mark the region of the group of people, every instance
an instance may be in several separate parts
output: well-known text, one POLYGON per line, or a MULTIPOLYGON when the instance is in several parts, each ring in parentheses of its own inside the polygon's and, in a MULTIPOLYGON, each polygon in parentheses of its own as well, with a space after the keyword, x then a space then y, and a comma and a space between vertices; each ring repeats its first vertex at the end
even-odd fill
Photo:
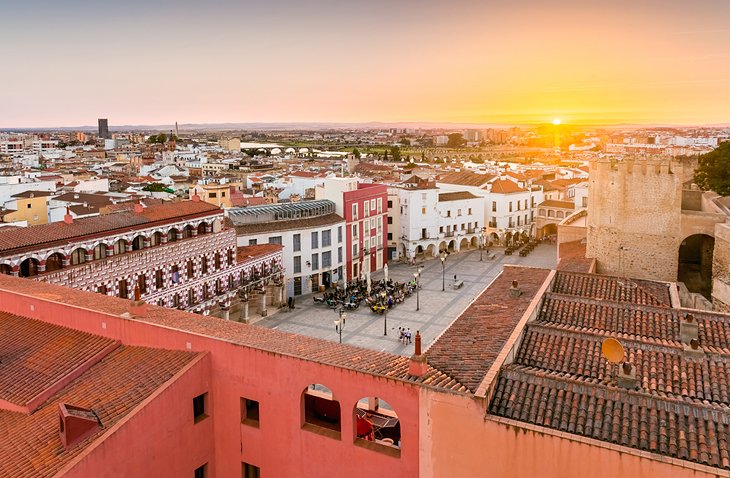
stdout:
POLYGON ((399 331, 398 335, 399 337, 399 341, 404 344, 411 344, 412 342, 412 332, 411 334, 410 328, 403 327, 399 327, 398 329, 399 331))

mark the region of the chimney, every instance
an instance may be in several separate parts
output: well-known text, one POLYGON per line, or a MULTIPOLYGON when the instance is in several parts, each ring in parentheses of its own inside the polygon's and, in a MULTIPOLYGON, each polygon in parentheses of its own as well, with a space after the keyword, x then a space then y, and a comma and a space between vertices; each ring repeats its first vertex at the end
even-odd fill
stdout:
POLYGON ((134 212, 137 213, 141 213, 144 211, 144 207, 142 206, 139 198, 137 198, 137 200, 134 206, 134 212))
POLYGON ((409 368, 408 372, 410 376, 420 377, 424 375, 428 369, 427 356, 422 354, 422 339, 419 331, 416 331, 415 342, 415 351, 413 356, 411 356, 409 363, 409 368))
POLYGON ((73 197, 75 199, 79 199, 79 194, 75 193, 73 197))
POLYGON ((68 224, 72 224, 73 222, 73 218, 70 213, 70 209, 69 206, 66 206, 66 213, 64 216, 64 223, 68 224))
POLYGON ((683 344, 689 344, 693 339, 698 340, 698 325, 695 319, 692 314, 688 313, 682 318, 680 318, 680 339, 683 344))
POLYGON ((617 378, 617 387, 624 388, 630 390, 637 390, 639 387, 639 382, 636 376, 636 370, 634 366, 629 362, 624 362, 619 368, 617 378))
POLYGON ((509 290, 511 297, 515 297, 514 298, 518 297, 522 295, 522 292, 518 285, 518 282, 514 279, 511 286, 509 290))
POLYGON ((98 431, 102 426, 100 419, 93 410, 62 403, 59 406, 59 432, 62 443, 67 450, 84 440, 98 431))
POLYGON ((683 343, 683 355, 685 359, 700 359, 704 357, 704 350, 700 347, 699 340, 694 338, 687 343, 683 343))

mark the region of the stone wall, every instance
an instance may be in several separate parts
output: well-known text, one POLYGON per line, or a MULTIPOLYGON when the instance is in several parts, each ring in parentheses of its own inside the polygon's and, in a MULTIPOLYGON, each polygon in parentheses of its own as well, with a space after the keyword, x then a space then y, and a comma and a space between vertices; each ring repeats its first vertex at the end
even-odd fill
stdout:
POLYGON ((681 222, 681 213, 683 166, 680 161, 664 160, 625 160, 616 163, 604 158, 591 163, 589 195, 587 257, 597 259, 597 271, 601 273, 667 281, 676 280, 677 268, 677 250, 682 239, 681 222))

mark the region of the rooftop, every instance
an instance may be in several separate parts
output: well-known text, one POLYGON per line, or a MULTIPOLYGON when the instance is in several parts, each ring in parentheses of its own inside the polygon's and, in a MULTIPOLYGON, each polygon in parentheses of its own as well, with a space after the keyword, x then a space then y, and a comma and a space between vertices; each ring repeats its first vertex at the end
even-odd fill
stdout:
POLYGON ((0 368, 3 396, 22 401, 40 389, 56 383, 61 384, 30 413, 20 413, 0 406, 0 433, 5 438, 0 444, 0 475, 18 477, 52 476, 124 417, 134 412, 135 408, 194 359, 198 355, 193 353, 135 347, 122 347, 110 340, 18 316, 3 314, 1 318, 0 342, 3 358, 0 368), (58 426, 58 408, 61 403, 93 410, 101 422, 100 430, 77 445, 67 450, 61 442, 58 426), (87 363, 82 372, 69 378, 65 376, 72 368, 87 363), (12 357, 12 362, 5 364, 9 353, 12 357), (99 350, 105 348, 107 355, 100 355, 99 350))
POLYGON ((633 281, 603 276, 558 272, 551 292, 545 293, 537 318, 527 324, 512 361, 502 367, 488 413, 508 418, 674 458, 730 470, 730 315, 669 308, 668 284, 648 281, 633 281), (634 388, 618 387, 610 364, 602 357, 601 344, 606 337, 618 338, 625 350, 625 360, 634 367, 638 381, 634 388), (699 353, 687 354, 681 339, 680 322, 688 311, 694 315, 698 327, 699 353))
POLYGON ((570 201, 550 200, 545 200, 538 205, 538 207, 550 207, 568 209, 573 210, 575 207, 574 203, 570 201))
POLYGON ((188 218, 213 215, 221 212, 217 206, 203 202, 186 201, 151 206, 144 209, 142 213, 122 212, 93 217, 76 219, 70 224, 59 222, 21 228, 0 230, 0 253, 7 255, 48 246, 57 243, 65 244, 69 240, 89 236, 99 235, 103 233, 108 235, 123 230, 141 229, 159 223, 174 222, 188 218))
POLYGON ((443 202, 470 199, 482 199, 468 191, 458 191, 455 192, 440 193, 438 200, 443 202))
POLYGON ((440 183, 462 185, 467 186, 482 187, 494 177, 493 175, 480 174, 469 171, 462 171, 448 174, 437 181, 440 183))

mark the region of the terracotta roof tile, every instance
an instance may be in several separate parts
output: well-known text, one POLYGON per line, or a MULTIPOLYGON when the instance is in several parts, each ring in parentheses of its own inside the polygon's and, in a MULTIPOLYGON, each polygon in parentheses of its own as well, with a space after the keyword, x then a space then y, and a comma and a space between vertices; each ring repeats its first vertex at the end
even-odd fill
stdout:
POLYGON ((514 182, 510 180, 504 179, 497 179, 491 183, 491 192, 499 194, 508 194, 522 192, 526 192, 527 190, 520 187, 514 182))
POLYGON ((574 209, 575 207, 574 203, 570 201, 549 200, 545 200, 538 205, 538 207, 553 207, 567 209, 574 209))
POLYGON ((289 220, 278 220, 274 222, 266 222, 238 225, 234 225, 230 220, 226 223, 235 228, 237 235, 245 235, 262 233, 267 232, 275 232, 291 230, 302 229, 332 225, 345 221, 343 218, 335 213, 325 215, 289 220))
MULTIPOLYGON (((210 317, 202 321, 200 316, 182 311, 150 305, 144 318, 136 319, 149 323, 191 332, 205 336, 226 340, 239 345, 314 361, 337 367, 343 367, 371 374, 464 393, 467 389, 458 379, 430 365, 422 378, 408 375, 409 358, 384 352, 379 352, 354 346, 332 342, 321 339, 210 317)), ((120 315, 129 311, 130 301, 113 297, 0 274, 0 289, 6 290, 116 315, 120 315)))
POLYGON ((468 199, 474 199, 479 197, 467 191, 459 191, 455 192, 440 193, 438 199, 438 200, 443 202, 448 201, 452 201, 468 199))
POLYGON ((64 376, 88 361, 97 354, 114 344, 113 340, 6 313, 0 311, 0 399, 22 407, 39 394, 53 385, 64 376))
POLYGON ((79 219, 75 219, 71 225, 62 222, 12 229, 0 230, 0 253, 7 255, 17 252, 45 247, 50 244, 102 233, 109 234, 119 230, 137 229, 157 223, 181 220, 186 217, 197 217, 221 212, 217 206, 203 202, 186 201, 149 206, 141 213, 123 212, 79 219))
POLYGON ((469 171, 462 171, 448 174, 437 181, 438 183, 453 184, 459 185, 480 187, 483 186, 493 178, 493 175, 480 174, 469 171))
POLYGON ((667 284, 636 280, 634 287, 619 287, 618 282, 626 280, 611 277, 558 272, 554 285, 561 293, 549 292, 545 294, 537 319, 528 323, 512 363, 502 367, 488 413, 516 420, 730 471, 730 316, 718 313, 691 311, 696 320, 701 354, 688 356, 681 341, 680 320, 688 311, 668 307, 667 284), (618 338, 624 347, 626 361, 634 365, 638 382, 634 389, 617 387, 613 370, 601 354, 601 344, 606 337, 618 338))
POLYGON ((24 477, 53 476, 66 464, 133 410, 144 400, 193 360, 198 354, 185 352, 134 347, 121 347, 96 364, 30 415, 0 410, 0 433, 4 438, 0 443, 0 476, 24 477), (103 425, 99 431, 78 445, 68 450, 62 445, 58 430, 58 406, 62 403, 93 409, 103 425))
POLYGON ((549 271, 544 269, 505 266, 504 272, 466 309, 432 345, 427 352, 429 363, 466 386, 470 391, 475 392, 530 303, 548 276, 549 271), (517 280, 523 294, 518 297, 511 297, 509 289, 513 280, 517 280))

